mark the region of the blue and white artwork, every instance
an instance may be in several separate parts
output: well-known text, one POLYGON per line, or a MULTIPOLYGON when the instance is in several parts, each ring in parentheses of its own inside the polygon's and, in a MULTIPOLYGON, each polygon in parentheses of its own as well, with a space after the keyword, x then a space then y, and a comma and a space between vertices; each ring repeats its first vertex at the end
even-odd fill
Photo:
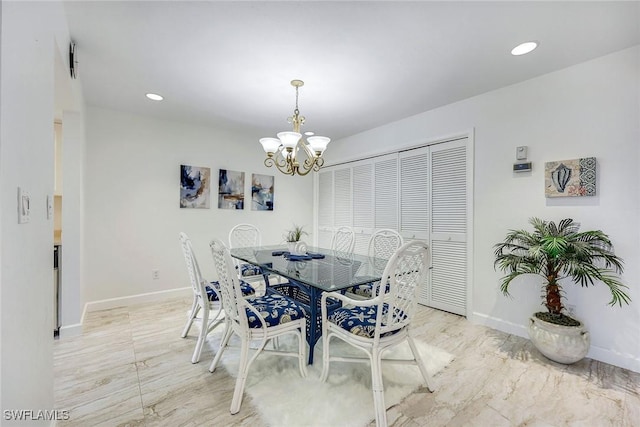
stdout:
POLYGON ((210 168, 185 165, 180 166, 181 173, 180 196, 180 208, 197 208, 210 209, 210 168))
POLYGON ((220 169, 219 174, 219 190, 218 207, 222 209, 244 209, 244 172, 230 171, 231 170, 220 169))
POLYGON ((252 174, 252 210, 273 211, 274 181, 274 176, 257 174, 252 174))

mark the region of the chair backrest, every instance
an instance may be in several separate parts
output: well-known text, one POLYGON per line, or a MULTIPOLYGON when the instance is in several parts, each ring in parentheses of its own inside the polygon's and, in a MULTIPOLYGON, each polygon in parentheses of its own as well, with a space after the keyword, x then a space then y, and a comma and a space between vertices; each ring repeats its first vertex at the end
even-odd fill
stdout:
POLYGON ((244 298, 241 290, 239 278, 235 272, 235 268, 234 263, 228 249, 220 239, 214 239, 209 242, 219 282, 219 291, 225 311, 225 317, 230 321, 232 326, 237 332, 239 328, 247 327, 248 324, 244 304, 244 298))
POLYGON ((332 238, 331 249, 335 251, 346 253, 352 253, 355 245, 355 234, 354 230, 350 227, 346 226, 342 226, 337 229, 334 234, 332 238))
MULTIPOLYGON (((193 292, 202 301, 208 301, 208 299, 205 288, 206 284, 206 280, 203 279, 201 273, 197 260, 194 254, 191 242, 188 236, 184 232, 180 232, 179 235, 180 241, 188 272, 193 292)), ((206 304, 202 305, 206 307, 206 304)))
MULTIPOLYGON (((261 235, 259 229, 255 226, 251 224, 242 223, 233 227, 230 231, 228 237, 229 248, 252 247, 261 245, 261 235)), ((240 266, 240 261, 234 258, 233 262, 235 266, 240 266)))
POLYGON ((230 230, 228 238, 229 248, 261 246, 261 235, 259 230, 255 225, 243 223, 235 226, 230 230))
POLYGON ((381 258, 387 260, 395 253, 397 249, 403 245, 403 238, 397 231, 390 229, 379 229, 374 232, 369 241, 368 254, 371 257, 381 258))
POLYGON ((380 298, 375 335, 377 337, 388 332, 400 329, 408 325, 411 321, 416 311, 418 289, 426 284, 430 260, 429 249, 428 245, 422 241, 411 241, 402 245, 391 257, 383 274, 381 284, 377 290, 380 298), (385 286, 381 285, 385 282, 389 284, 388 292, 385 286), (382 310, 385 303, 389 310, 382 310))

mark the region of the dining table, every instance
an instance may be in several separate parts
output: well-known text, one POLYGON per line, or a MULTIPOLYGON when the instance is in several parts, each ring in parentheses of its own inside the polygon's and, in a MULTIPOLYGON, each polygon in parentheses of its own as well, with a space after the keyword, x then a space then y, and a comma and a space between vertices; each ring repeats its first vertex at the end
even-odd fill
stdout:
MULTIPOLYGON (((342 292, 351 287, 377 281, 381 279, 388 260, 354 253, 347 253, 319 247, 307 247, 305 253, 293 256, 285 246, 274 246, 240 247, 230 249, 231 256, 240 260, 260 267, 264 271, 288 279, 284 282, 269 283, 266 292, 275 292, 294 300, 304 308, 307 318, 307 326, 306 337, 309 347, 308 363, 312 365, 314 348, 322 333, 320 302, 323 292, 342 292)), ((328 308, 329 313, 342 305, 340 301, 328 298, 328 308)))

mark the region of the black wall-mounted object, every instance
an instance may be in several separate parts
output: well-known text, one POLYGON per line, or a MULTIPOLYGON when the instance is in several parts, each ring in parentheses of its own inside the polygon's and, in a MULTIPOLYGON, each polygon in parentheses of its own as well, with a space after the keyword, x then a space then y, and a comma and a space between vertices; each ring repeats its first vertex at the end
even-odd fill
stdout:
POLYGON ((71 78, 76 79, 77 77, 77 63, 78 65, 77 59, 76 44, 73 42, 70 43, 69 52, 69 64, 70 74, 71 78))
POLYGON ((514 163, 513 168, 513 172, 526 172, 531 171, 532 167, 532 163, 530 162, 523 162, 521 163, 514 163))

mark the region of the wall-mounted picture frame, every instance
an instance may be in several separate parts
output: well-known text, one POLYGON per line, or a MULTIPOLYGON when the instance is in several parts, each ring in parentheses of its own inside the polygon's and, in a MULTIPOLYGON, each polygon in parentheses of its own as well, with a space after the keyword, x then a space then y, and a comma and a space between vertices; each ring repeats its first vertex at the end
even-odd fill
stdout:
POLYGON ((191 208, 210 209, 210 168, 187 165, 180 165, 180 208, 191 208))
POLYGON ((545 197, 573 197, 596 196, 596 167, 597 163, 595 157, 588 157, 575 159, 547 162, 545 164, 545 197))
POLYGON ((244 172, 233 171, 224 169, 219 169, 219 176, 218 208, 223 209, 241 210, 244 209, 244 172))
POLYGON ((252 176, 252 210, 265 211, 273 211, 274 206, 273 202, 274 198, 274 176, 270 175, 254 174, 252 176))

